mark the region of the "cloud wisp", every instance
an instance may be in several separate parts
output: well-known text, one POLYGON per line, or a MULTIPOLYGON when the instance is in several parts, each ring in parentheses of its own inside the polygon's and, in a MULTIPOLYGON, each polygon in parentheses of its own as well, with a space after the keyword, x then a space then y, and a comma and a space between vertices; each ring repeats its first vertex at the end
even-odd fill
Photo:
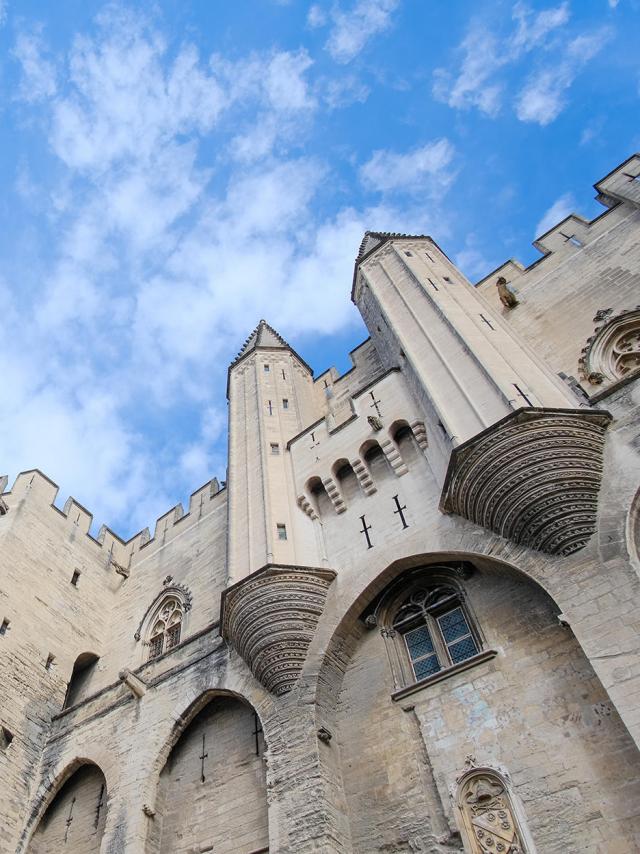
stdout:
POLYGON ((519 71, 533 64, 535 69, 528 74, 515 99, 515 114, 519 120, 545 125, 556 119, 567 103, 567 91, 579 73, 598 52, 606 41, 608 33, 582 33, 576 36, 569 35, 570 10, 568 2, 535 12, 523 2, 517 2, 512 9, 512 28, 506 33, 495 32, 484 22, 476 21, 471 24, 457 51, 461 58, 457 71, 441 67, 435 70, 432 92, 435 98, 456 109, 476 109, 488 117, 495 118, 502 109, 519 71), (551 50, 554 57, 553 63, 548 62, 551 50))

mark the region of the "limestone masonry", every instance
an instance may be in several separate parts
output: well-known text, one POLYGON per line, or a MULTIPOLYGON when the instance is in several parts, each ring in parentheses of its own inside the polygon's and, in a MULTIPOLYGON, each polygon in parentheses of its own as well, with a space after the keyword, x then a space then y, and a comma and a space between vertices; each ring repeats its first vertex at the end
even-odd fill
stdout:
POLYGON ((352 296, 371 335, 351 353, 353 367, 341 377, 333 368, 318 377, 273 328, 261 320, 229 369, 228 484, 209 483, 126 543, 106 527, 91 536, 91 514, 72 498, 56 507, 57 486, 37 469, 19 474, 10 491, 0 482, 0 853, 5 854, 228 854, 332 852, 466 852, 470 854, 625 854, 640 851, 640 159, 636 154, 595 185, 605 211, 590 223, 572 214, 536 241, 541 257, 527 269, 511 260, 473 287, 430 237, 367 232, 356 260, 352 296))

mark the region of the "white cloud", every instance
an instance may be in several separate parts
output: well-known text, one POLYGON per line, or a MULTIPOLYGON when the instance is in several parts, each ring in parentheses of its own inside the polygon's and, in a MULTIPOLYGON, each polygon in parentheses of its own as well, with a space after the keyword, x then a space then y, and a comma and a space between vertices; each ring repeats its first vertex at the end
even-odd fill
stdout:
MULTIPOLYGON (((347 12, 338 6, 333 7, 330 13, 332 27, 325 47, 334 59, 341 63, 347 63, 354 59, 364 48, 370 39, 389 28, 393 22, 391 16, 399 4, 399 0, 357 0, 347 12)), ((315 11, 313 16, 314 26, 318 26, 321 18, 315 11)))
POLYGON ((478 280, 487 274, 488 270, 489 271, 497 266, 487 259, 482 251, 476 244, 476 239, 475 235, 469 235, 466 240, 464 248, 457 253, 454 258, 455 263, 469 280, 473 282, 478 280))
POLYGON ((337 79, 328 79, 322 86, 322 93, 324 101, 330 109, 335 109, 344 107, 357 102, 363 103, 368 99, 370 89, 361 81, 353 75, 347 75, 337 79))
MULTIPOLYGON (((473 22, 458 49, 462 57, 460 65, 455 73, 445 68, 439 68, 434 71, 433 97, 457 109, 476 108, 489 117, 494 117, 499 113, 503 103, 506 80, 500 73, 520 62, 525 56, 535 50, 547 52, 552 46, 561 51, 558 40, 569 21, 569 4, 565 2, 545 10, 534 12, 525 3, 519 2, 513 7, 512 16, 515 25, 511 32, 501 36, 490 31, 486 24, 473 22)), ((551 77, 557 65, 549 66, 547 60, 547 67, 540 75, 547 73, 551 77)), ((531 97, 532 110, 536 93, 532 90, 531 97)), ((570 44, 566 50, 569 54, 572 49, 570 44)))
POLYGON ((315 4, 309 8, 307 16, 307 23, 310 28, 318 28, 324 26, 327 20, 326 14, 322 8, 319 5, 315 4))
POLYGON ((575 201, 572 193, 567 193, 558 198, 545 213, 536 226, 535 230, 534 239, 540 237, 564 219, 575 210, 575 201))
MULTIPOLYGON (((301 154, 299 147, 323 103, 367 97, 355 76, 318 88, 307 52, 272 50, 229 59, 223 56, 201 58, 191 44, 171 45, 143 15, 109 6, 91 36, 77 36, 65 55, 60 53, 60 89, 54 92, 41 69, 48 69, 44 42, 19 40, 15 49, 31 87, 20 92, 38 118, 33 125, 48 134, 50 183, 36 185, 43 171, 25 159, 17 178, 23 205, 30 205, 50 245, 28 257, 29 293, 12 282, 0 286, 0 308, 4 320, 15 330, 11 377, 0 418, 7 458, 18 468, 41 467, 103 520, 126 533, 149 522, 225 464, 220 433, 227 421, 223 396, 225 367, 257 320, 264 315, 285 334, 331 334, 356 321, 348 296, 354 255, 365 227, 407 227, 414 213, 405 209, 344 210, 327 217, 316 214, 316 197, 331 176, 322 162, 301 154), (164 423, 193 421, 177 438, 164 423)), ((417 173, 442 178, 437 149, 413 156, 417 173)), ((405 183, 400 159, 393 162, 397 187, 405 183)))
MULTIPOLYGON (((52 61, 45 58, 44 44, 39 30, 32 32, 20 32, 17 37, 15 46, 12 52, 13 57, 20 63, 22 72, 17 97, 31 103, 52 97, 56 92, 56 70, 52 61)), ((0 0, 0 25, 6 12, 0 0)))
POLYGON ((371 189, 383 192, 396 191, 403 191, 411 193, 423 193, 425 190, 436 195, 448 186, 452 179, 450 168, 454 155, 454 149, 449 140, 443 138, 427 144, 404 154, 383 150, 376 151, 368 162, 363 165, 360 171, 360 177, 363 183, 371 189))
POLYGON ((519 94, 516 101, 516 114, 521 121, 534 122, 544 126, 553 121, 565 107, 567 102, 567 91, 584 66, 601 50, 607 40, 607 34, 599 33, 590 35, 581 35, 570 42, 563 56, 550 68, 544 68, 531 76, 519 94))

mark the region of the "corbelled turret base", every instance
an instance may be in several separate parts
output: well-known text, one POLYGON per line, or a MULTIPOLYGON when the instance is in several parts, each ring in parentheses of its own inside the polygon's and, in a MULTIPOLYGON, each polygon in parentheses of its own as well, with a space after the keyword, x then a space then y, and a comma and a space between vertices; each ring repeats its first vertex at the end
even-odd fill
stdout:
POLYGON ((601 482, 604 436, 611 417, 607 412, 528 408, 517 411, 453 450, 441 499, 442 512, 455 513, 513 541, 543 552, 566 555, 581 549, 595 530, 598 494, 601 482))
POLYGON ((283 695, 292 689, 302 669, 308 649, 324 606, 328 589, 336 574, 333 570, 304 567, 270 565, 262 568, 225 591, 222 596, 221 635, 231 644, 247 663, 255 677, 273 694, 283 695))

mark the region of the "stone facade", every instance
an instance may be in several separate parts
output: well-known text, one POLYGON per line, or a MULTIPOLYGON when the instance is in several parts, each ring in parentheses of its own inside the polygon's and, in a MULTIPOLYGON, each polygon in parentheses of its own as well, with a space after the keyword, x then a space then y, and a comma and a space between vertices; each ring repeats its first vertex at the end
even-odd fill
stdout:
POLYGON ((459 852, 470 854, 619 854, 640 849, 640 312, 640 155, 633 156, 595 186, 607 211, 590 223, 571 215, 538 240, 543 256, 527 269, 511 260, 473 287, 429 237, 366 233, 356 262, 352 294, 371 336, 351 353, 353 368, 341 377, 334 368, 315 378, 305 361, 262 320, 229 369, 229 483, 212 482, 127 542, 105 527, 94 538, 91 515, 72 498, 59 510, 56 486, 37 470, 21 473, 9 491, 0 483, 0 853, 5 854, 117 854, 459 852))

